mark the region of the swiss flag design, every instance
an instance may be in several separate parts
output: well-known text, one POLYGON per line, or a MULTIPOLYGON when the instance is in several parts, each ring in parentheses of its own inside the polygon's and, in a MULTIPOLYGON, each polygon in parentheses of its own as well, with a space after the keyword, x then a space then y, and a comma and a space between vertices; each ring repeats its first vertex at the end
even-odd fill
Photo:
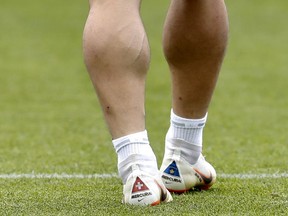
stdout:
POLYGON ((149 189, 142 180, 138 177, 137 177, 133 186, 132 193, 144 191, 149 190, 149 189))

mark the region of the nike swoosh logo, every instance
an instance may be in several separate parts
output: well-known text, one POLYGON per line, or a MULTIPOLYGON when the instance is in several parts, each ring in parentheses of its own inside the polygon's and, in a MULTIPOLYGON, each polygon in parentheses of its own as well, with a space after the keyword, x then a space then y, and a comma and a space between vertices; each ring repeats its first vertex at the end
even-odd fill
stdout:
POLYGON ((167 197, 167 190, 164 190, 160 184, 155 180, 154 179, 155 182, 159 187, 161 191, 161 196, 160 200, 163 201, 165 201, 167 197))
POLYGON ((167 197, 167 191, 164 191, 162 188, 163 187, 160 187, 161 189, 161 201, 165 201, 167 197))
POLYGON ((195 172, 198 173, 203 180, 205 184, 210 184, 211 183, 213 179, 212 174, 213 173, 209 172, 210 174, 210 176, 208 177, 199 171, 200 170, 194 169, 195 172))
POLYGON ((167 184, 173 184, 170 182, 165 181, 165 184, 169 185, 167 184))
POLYGON ((142 199, 138 199, 138 202, 140 202, 145 199, 143 197, 142 199))

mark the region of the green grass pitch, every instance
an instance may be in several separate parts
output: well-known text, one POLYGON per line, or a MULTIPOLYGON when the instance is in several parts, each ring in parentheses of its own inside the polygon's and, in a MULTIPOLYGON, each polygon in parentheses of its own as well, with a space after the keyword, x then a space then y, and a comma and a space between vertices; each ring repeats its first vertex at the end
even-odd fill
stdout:
MULTIPOLYGON (((173 195, 174 202, 154 207, 138 207, 121 205, 122 187, 120 179, 114 177, 108 178, 12 178, 12 174, 60 174, 64 173, 73 175, 108 174, 117 173, 116 156, 93 89, 82 60, 82 32, 88 9, 88 1, 63 1, 49 0, 35 1, 31 0, 21 1, 1 0, 0 7, 0 209, 0 215, 249 215, 288 215, 288 183, 287 172, 288 162, 287 133, 288 129, 287 66, 288 53, 287 0, 271 1, 226 1, 230 18, 230 39, 226 57, 210 109, 204 140, 204 153, 220 175, 217 182, 209 191, 187 193, 182 195, 173 195), (238 174, 233 179, 230 174, 238 174)), ((169 124, 170 102, 170 83, 168 69, 162 54, 161 41, 161 31, 169 1, 143 0, 142 14, 151 45, 152 59, 151 66, 147 80, 147 128, 152 146, 160 163, 163 156, 163 139, 169 124)))

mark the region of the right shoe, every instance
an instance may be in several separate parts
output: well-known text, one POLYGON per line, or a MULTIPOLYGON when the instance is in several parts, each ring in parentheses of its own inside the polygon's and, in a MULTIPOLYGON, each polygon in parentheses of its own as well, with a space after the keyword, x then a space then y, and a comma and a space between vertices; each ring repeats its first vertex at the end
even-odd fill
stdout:
POLYGON ((160 176, 152 176, 148 174, 141 171, 137 165, 133 165, 132 172, 127 179, 126 183, 123 187, 123 203, 126 204, 146 206, 148 205, 153 206, 160 204, 162 202, 164 203, 172 201, 173 199, 169 191, 164 186, 160 176))
POLYGON ((208 163, 205 159, 202 154, 200 156, 196 163, 192 165, 183 158, 182 159, 180 150, 174 150, 165 155, 163 161, 160 171, 162 174, 162 179, 165 186, 170 192, 179 193, 183 193, 192 189, 195 188, 203 190, 207 190, 215 183, 216 179, 216 172, 212 165, 208 163))

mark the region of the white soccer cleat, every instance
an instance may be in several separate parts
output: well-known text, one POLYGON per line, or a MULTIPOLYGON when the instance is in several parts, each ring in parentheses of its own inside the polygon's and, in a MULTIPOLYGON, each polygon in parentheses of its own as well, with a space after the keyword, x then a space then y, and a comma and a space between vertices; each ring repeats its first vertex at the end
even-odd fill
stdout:
POLYGON ((169 191, 164 186, 160 176, 152 176, 143 172, 135 165, 132 172, 129 176, 126 183, 123 187, 123 195, 124 193, 123 203, 127 204, 147 206, 147 205, 154 206, 159 204, 162 202, 166 203, 172 201, 173 199, 169 191))
POLYGON ((178 150, 174 150, 172 154, 168 154, 164 156, 163 162, 160 171, 162 175, 162 179, 165 186, 170 192, 178 193, 182 193, 190 190, 194 188, 205 190, 209 189, 216 181, 216 174, 215 170, 205 159, 202 154, 200 156, 197 162, 193 165, 189 164, 185 159, 181 157, 181 152, 178 150))

